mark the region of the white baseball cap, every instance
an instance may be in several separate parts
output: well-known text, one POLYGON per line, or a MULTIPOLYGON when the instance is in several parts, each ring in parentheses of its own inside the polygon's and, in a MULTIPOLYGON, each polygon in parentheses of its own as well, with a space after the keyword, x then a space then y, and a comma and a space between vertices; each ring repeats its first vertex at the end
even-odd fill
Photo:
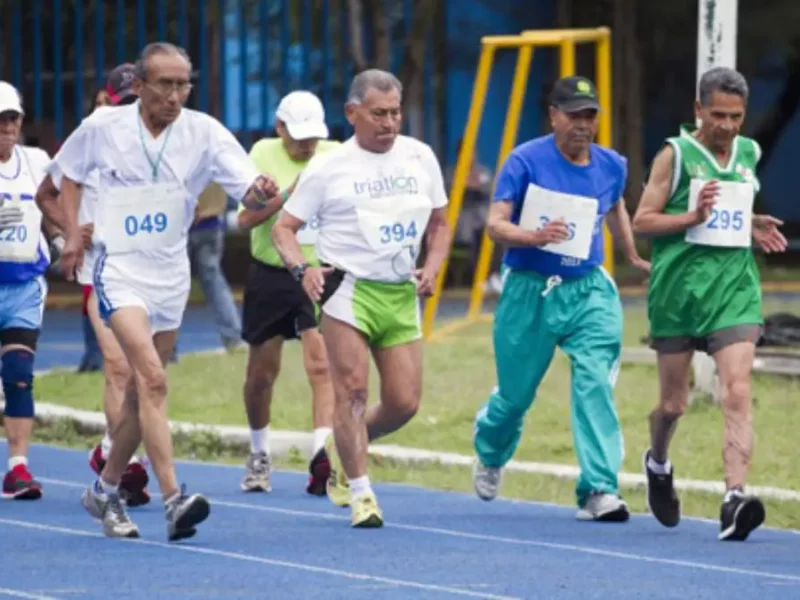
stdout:
POLYGON ((325 122, 325 112, 322 103, 316 95, 307 91, 296 91, 288 94, 279 102, 275 117, 285 124, 289 134, 294 140, 302 140, 315 138, 322 139, 327 139, 329 134, 328 128, 325 122))
POLYGON ((19 94, 15 87, 9 83, 4 81, 0 81, 0 113, 9 111, 13 111, 24 115, 24 113, 19 94))

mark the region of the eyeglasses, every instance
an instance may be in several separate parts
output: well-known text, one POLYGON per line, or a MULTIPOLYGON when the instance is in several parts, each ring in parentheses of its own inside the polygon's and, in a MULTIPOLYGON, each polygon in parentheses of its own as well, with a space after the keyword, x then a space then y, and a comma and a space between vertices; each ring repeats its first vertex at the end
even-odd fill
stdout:
POLYGON ((178 95, 182 97, 188 95, 191 91, 193 87, 193 84, 189 82, 180 82, 160 80, 155 82, 146 82, 144 84, 162 96, 167 96, 174 91, 177 91, 178 95))

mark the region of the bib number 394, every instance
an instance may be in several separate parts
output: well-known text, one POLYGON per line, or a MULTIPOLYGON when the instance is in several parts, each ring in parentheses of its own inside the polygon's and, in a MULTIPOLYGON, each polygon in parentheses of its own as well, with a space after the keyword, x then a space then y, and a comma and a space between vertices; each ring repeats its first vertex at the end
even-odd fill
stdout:
POLYGON ((380 251, 398 249, 405 247, 418 247, 422 236, 427 226, 431 211, 429 207, 382 213, 362 209, 358 211, 359 226, 371 248, 380 251))

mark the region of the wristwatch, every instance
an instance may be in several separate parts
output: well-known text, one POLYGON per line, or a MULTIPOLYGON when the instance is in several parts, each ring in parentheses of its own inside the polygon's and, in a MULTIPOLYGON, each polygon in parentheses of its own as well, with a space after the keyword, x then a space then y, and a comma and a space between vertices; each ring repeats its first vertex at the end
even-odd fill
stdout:
POLYGON ((290 272, 296 281, 301 281, 303 277, 305 272, 309 266, 308 262, 303 262, 291 268, 290 272))

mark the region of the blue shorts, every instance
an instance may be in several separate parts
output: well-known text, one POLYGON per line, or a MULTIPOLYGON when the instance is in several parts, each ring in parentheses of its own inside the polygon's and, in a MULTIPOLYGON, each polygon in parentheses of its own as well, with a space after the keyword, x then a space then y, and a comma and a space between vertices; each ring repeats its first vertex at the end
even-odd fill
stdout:
POLYGON ((40 330, 42 325, 47 289, 47 284, 44 276, 40 276, 24 283, 14 283, 0 284, 0 331, 17 328, 21 329, 40 330))

